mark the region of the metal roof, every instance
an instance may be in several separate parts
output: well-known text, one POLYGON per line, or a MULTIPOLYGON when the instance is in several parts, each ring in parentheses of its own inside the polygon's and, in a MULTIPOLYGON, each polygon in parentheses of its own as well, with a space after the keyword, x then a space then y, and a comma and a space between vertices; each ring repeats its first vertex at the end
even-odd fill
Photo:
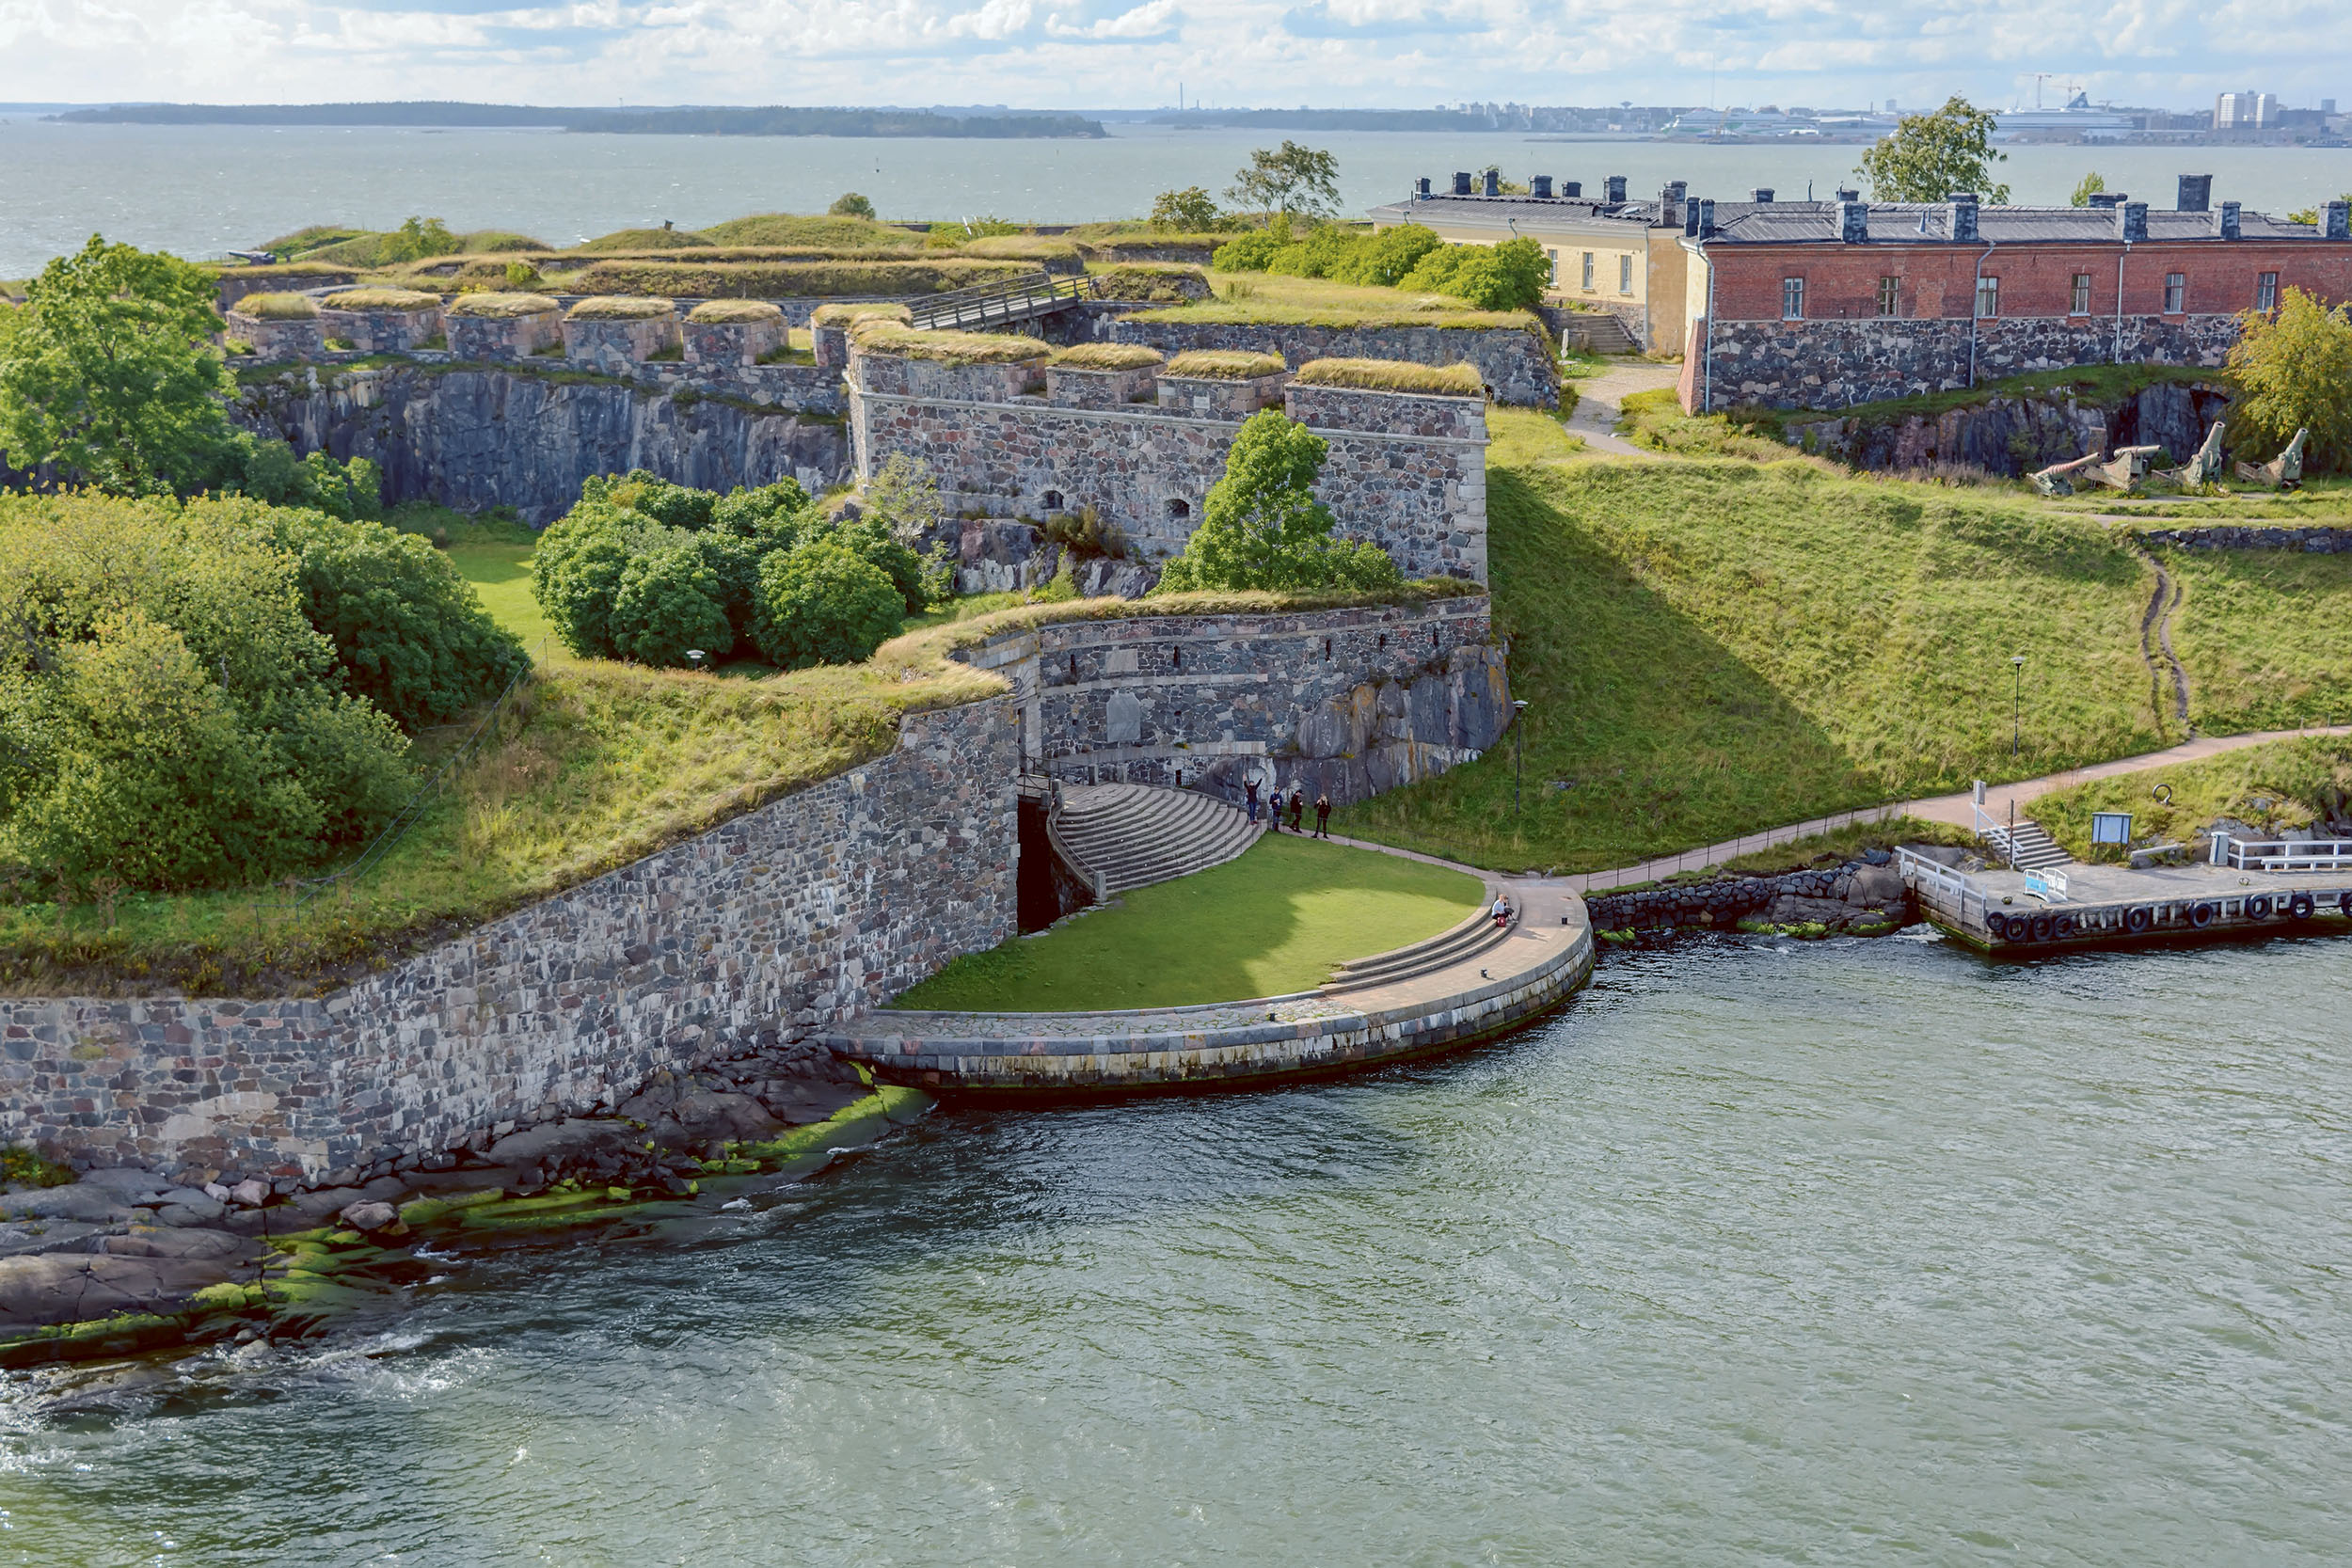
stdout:
POLYGON ((1543 198, 1531 196, 1481 197, 1440 194, 1374 207, 1369 214, 1377 222, 1438 221, 1471 227, 1507 228, 1514 223, 1532 226, 1570 222, 1616 222, 1629 220, 1645 225, 1654 220, 1656 201, 1614 203, 1590 197, 1543 198))

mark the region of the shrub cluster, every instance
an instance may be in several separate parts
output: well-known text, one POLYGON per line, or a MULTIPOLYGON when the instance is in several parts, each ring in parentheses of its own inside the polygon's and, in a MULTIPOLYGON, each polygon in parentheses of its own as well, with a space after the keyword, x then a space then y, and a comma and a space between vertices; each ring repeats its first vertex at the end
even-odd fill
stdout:
POLYGON ((188 503, 79 494, 0 497, 0 879, 75 891, 103 886, 169 890, 246 885, 310 867, 376 831, 412 787, 405 723, 433 722, 493 693, 529 663, 519 644, 486 617, 467 583, 427 544, 379 526, 236 499, 188 503))
POLYGON ((1167 562, 1154 594, 1209 590, 1372 591, 1393 589, 1404 580, 1392 559, 1375 545, 1335 537, 1335 518, 1312 492, 1328 450, 1324 438, 1269 408, 1246 420, 1229 453, 1226 474, 1208 491, 1201 522, 1183 552, 1167 562))
POLYGON ((1407 224, 1375 232, 1325 223, 1296 237, 1289 224, 1279 219, 1267 229, 1247 232, 1217 248, 1213 264, 1221 271, 1256 271, 1453 295, 1482 310, 1528 309, 1541 303, 1549 277, 1549 264, 1537 242, 1523 237, 1494 245, 1449 245, 1425 226, 1407 224))
POLYGON ((829 521, 794 481, 723 495, 679 486, 637 469, 617 479, 588 479, 579 504, 544 532, 534 554, 532 592, 568 647, 582 657, 616 657, 656 666, 691 667, 690 650, 701 650, 711 663, 739 655, 755 655, 786 668, 860 661, 934 596, 922 561, 878 519, 829 521))

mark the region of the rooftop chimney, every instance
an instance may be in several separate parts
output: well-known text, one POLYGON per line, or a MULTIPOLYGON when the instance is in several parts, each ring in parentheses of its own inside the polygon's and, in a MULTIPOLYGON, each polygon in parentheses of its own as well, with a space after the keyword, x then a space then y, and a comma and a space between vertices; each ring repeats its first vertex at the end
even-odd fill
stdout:
POLYGON ((2096 210, 2111 210, 2123 199, 2125 193, 2118 192, 2100 192, 2090 194, 2088 199, 2090 208, 2096 210))
POLYGON ((1471 188, 1472 175, 1465 171, 1455 171, 1453 176, 1453 194, 1456 196, 1468 196, 1472 194, 1471 188))
POLYGON ((1677 180, 1670 182, 1668 188, 1678 202, 1688 195, 1688 182, 1677 180))
POLYGON ((1546 175, 1534 175, 1531 182, 1534 197, 1549 199, 1552 198, 1553 177, 1546 175))
POLYGON ((1621 204, 1626 200, 1627 183, 1627 177, 1620 175, 1611 175, 1606 178, 1606 200, 1612 204, 1621 204))
POLYGON ((2117 207, 2120 237, 2126 242, 2133 243, 2144 242, 2148 239, 2147 202, 2126 201, 2117 207))
POLYGON ((1483 194, 1488 197, 1496 197, 1501 195, 1501 178, 1498 170, 1489 169, 1484 172, 1483 194))
POLYGON ((1431 194, 1431 180, 1424 177, 1419 179, 1416 183, 1416 195, 1418 199, 1428 199, 1431 194))
POLYGON ((1580 198, 1581 195, 1581 182, 1570 181, 1563 182, 1562 193, 1565 197, 1572 198, 1580 198))
POLYGON ((1669 183, 1661 189, 1660 199, 1660 223, 1668 227, 1682 227, 1681 194, 1676 183, 1669 183))
POLYGON ((1701 198, 1695 205, 1694 228, 1691 230, 1702 238, 1711 235, 1715 230, 1715 202, 1710 198, 1701 198))
POLYGON ((1858 244, 1868 241, 1868 207, 1858 200, 1841 199, 1836 205, 1841 242, 1848 244, 1858 244))
POLYGON ((1860 194, 1857 188, 1845 187, 1837 189, 1836 199, 1845 202, 1852 202, 1860 200, 1860 194))
POLYGON ((2215 212, 2215 230, 2218 237, 2224 240, 2238 240, 2241 236, 2241 204, 2236 201, 2223 201, 2215 212))
POLYGON ((1757 187, 1752 191, 1752 200, 1756 204, 1772 204, 1774 199, 1774 189, 1770 187, 1757 187))
POLYGON ((2327 203, 2323 211, 2321 230, 2323 237, 2335 240, 2352 239, 2352 203, 2341 198, 2327 203))
POLYGON ((2208 174, 2185 174, 2178 177, 2177 211, 2185 213, 2209 211, 2212 177, 2208 174))
POLYGON ((1950 238, 1956 243, 1978 243, 1979 239, 1979 196, 1975 193, 1953 193, 1949 198, 1950 238))

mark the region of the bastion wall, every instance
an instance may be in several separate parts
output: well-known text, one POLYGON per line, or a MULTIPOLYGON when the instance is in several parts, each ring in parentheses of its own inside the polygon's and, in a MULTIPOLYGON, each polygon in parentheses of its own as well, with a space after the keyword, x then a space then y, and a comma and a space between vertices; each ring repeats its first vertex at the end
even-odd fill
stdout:
POLYGON ((657 1070, 684 1069, 774 1033, 842 1022, 925 977, 960 954, 990 947, 1014 934, 1018 707, 1003 697, 905 718, 895 751, 317 999, 0 1000, 0 1143, 34 1142, 62 1159, 311 1180, 484 1141, 539 1113, 612 1107, 657 1070))
MULTIPOLYGON (((1042 366, 953 366, 858 350, 848 372, 856 467, 862 480, 899 454, 928 463, 948 509, 990 515, 1044 516, 1090 507, 1123 536, 1133 554, 1157 562, 1181 551, 1202 515, 1206 493, 1219 478, 1242 420, 1222 411, 1161 405, 1156 388, 1139 388, 1130 396, 1156 401, 1085 407, 1049 398, 1042 366)), ((1316 494, 1332 509, 1341 534, 1378 545, 1411 577, 1450 576, 1481 582, 1486 578, 1486 423, 1483 400, 1294 385, 1281 392, 1287 414, 1327 438, 1329 450, 1316 494)))
POLYGON ((1481 754, 1505 731, 1512 712, 1505 654, 1492 643, 1491 600, 1482 594, 1412 604, 1252 615, 1160 616, 1059 622, 995 638, 959 657, 1009 680, 1019 712, 1024 769, 1074 783, 1138 783, 1204 790, 1239 802, 1248 779, 1324 794, 1341 805, 1438 774, 1481 754))
POLYGON ((1090 317, 1097 340, 1149 346, 1169 356, 1192 350, 1232 350, 1280 354, 1294 370, 1311 360, 1327 357, 1357 357, 1416 362, 1439 367, 1465 362, 1474 365, 1493 399, 1503 405, 1558 406, 1562 381, 1554 350, 1537 332, 1522 327, 1454 327, 1403 325, 1348 327, 1303 324, 1241 324, 1162 321, 1096 312, 1090 317))

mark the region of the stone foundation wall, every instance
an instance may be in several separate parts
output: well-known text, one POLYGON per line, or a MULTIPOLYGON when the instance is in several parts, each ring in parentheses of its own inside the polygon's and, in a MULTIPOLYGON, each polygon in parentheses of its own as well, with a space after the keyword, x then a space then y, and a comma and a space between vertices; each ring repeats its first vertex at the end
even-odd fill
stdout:
MULTIPOLYGON (((1801 871, 1770 878, 1727 876, 1702 882, 1677 884, 1593 897, 1586 901, 1593 927, 1601 930, 1655 929, 1695 927, 1732 929, 1744 918, 1772 915, 1774 905, 1785 898, 1842 904, 1854 911, 1882 907, 1907 919, 1914 912, 1900 877, 1892 867, 1852 863, 1836 868, 1801 871)), ((1787 912, 1819 920, 1825 911, 1783 908, 1787 912)))
POLYGON ((357 354, 403 353, 421 347, 444 336, 444 313, 437 306, 431 309, 412 311, 320 309, 318 320, 324 338, 348 341, 357 354))
POLYGON ((341 372, 312 367, 242 388, 231 412, 248 429, 289 440, 299 453, 324 450, 340 460, 367 455, 383 470, 387 502, 423 499, 469 511, 507 504, 535 526, 553 520, 576 503, 584 478, 644 467, 676 483, 722 490, 793 478, 814 493, 851 477, 847 427, 824 415, 842 401, 836 374, 808 367, 644 367, 628 383, 561 379, 529 366, 501 369, 421 363, 341 372), (773 411, 744 405, 751 388, 786 404, 773 411))
POLYGON ((2274 526, 2251 525, 2198 526, 2145 531, 2137 536, 2142 543, 2191 549, 2285 549, 2314 553, 2352 553, 2352 528, 2274 526))
POLYGON ((682 334, 679 320, 675 315, 653 318, 612 320, 564 320, 561 328, 566 357, 576 363, 585 363, 612 373, 627 374, 656 355, 679 350, 682 358, 682 334))
POLYGON ((1025 768, 1076 783, 1129 782, 1203 789, 1240 802, 1246 779, 1299 786, 1344 804, 1439 772, 1480 754, 1504 732, 1512 712, 1503 653, 1493 645, 1490 600, 1482 594, 1406 605, 1264 615, 1143 617, 1058 623, 993 640, 962 657, 1012 681, 1022 715, 1025 768))
POLYGON ((721 366, 755 366, 761 357, 785 346, 788 329, 781 316, 771 320, 755 322, 683 322, 684 359, 689 364, 721 366))
POLYGON ((287 319, 257 318, 231 311, 226 318, 224 337, 244 341, 252 347, 255 358, 271 361, 299 360, 317 356, 324 352, 324 332, 317 318, 287 319))
POLYGON ((1963 388, 2033 372, 2110 363, 2220 367, 2238 335, 2234 315, 2196 316, 2125 316, 2119 326, 2113 317, 1989 318, 1976 322, 1973 381, 1971 377, 1971 323, 1966 318, 1716 321, 1709 341, 1703 321, 1693 336, 1697 353, 1711 354, 1710 366, 1692 366, 1686 408, 1704 401, 1712 411, 1743 404, 1780 408, 1839 408, 1864 403, 1963 388))
POLYGON ((1017 719, 1012 702, 1000 698, 905 719, 896 751, 319 999, 0 1000, 0 1143, 33 1142, 64 1158, 313 1179, 396 1155, 439 1152, 546 1108, 612 1107, 658 1069, 678 1069, 780 1032, 839 1022, 934 972, 956 955, 993 946, 1015 932, 1017 719))
MULTIPOLYGON (((1131 555, 1153 562, 1181 551, 1200 518, 1207 491, 1220 477, 1240 420, 1141 404, 1112 408, 1060 407, 1015 389, 1038 372, 1029 367, 952 366, 857 353, 849 371, 858 474, 868 477, 895 454, 927 462, 950 510, 989 515, 1042 516, 1091 507, 1124 536, 1131 555)), ((1331 443, 1319 495, 1330 505, 1342 534, 1381 546, 1410 577, 1445 575, 1483 582, 1486 569, 1485 416, 1481 401, 1293 386, 1285 393, 1290 412, 1331 443)))
POLYGON ((2170 383, 2150 387, 2111 405, 2068 395, 1999 396, 1929 417, 1873 420, 1866 413, 1786 425, 1793 443, 1867 471, 1908 471, 1957 465, 2001 476, 2019 477, 2052 464, 2131 445, 2160 445, 2179 463, 2197 451, 2213 422, 2226 418, 2231 394, 2217 387, 2170 383))
POLYGON ((1517 405, 1558 406, 1561 382, 1553 348, 1536 332, 1525 327, 1454 327, 1391 326, 1358 328, 1293 325, 1166 322, 1104 314, 1093 318, 1096 335, 1105 341, 1146 344, 1169 356, 1189 350, 1241 350, 1279 354, 1295 369, 1310 360, 1326 357, 1359 357, 1409 361, 1440 366, 1466 361, 1476 366, 1496 403, 1517 405))
POLYGON ((514 361, 539 354, 552 346, 560 351, 563 342, 561 315, 553 309, 528 315, 494 317, 450 314, 445 317, 450 352, 453 359, 464 361, 514 361))

